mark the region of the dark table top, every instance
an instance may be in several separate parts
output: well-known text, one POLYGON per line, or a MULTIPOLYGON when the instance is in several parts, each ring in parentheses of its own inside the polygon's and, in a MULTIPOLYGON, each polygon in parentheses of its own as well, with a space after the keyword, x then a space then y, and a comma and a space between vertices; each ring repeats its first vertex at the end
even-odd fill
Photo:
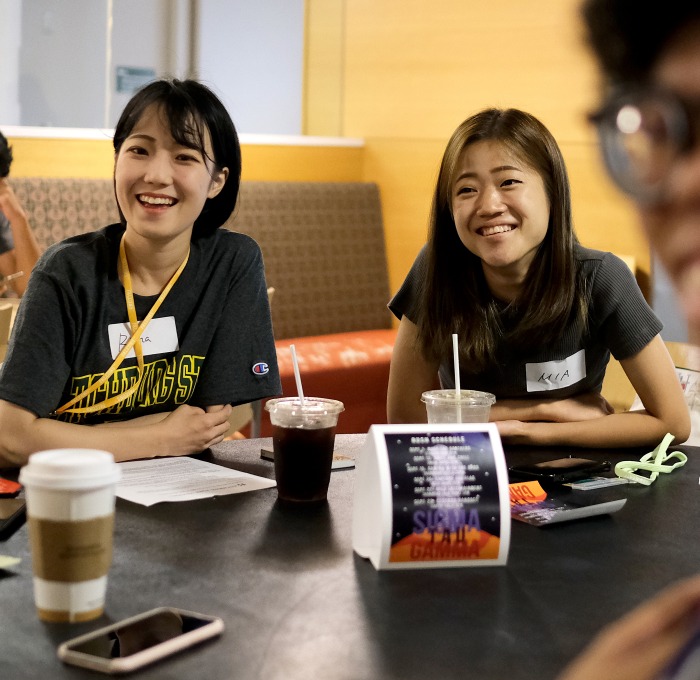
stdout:
MULTIPOLYGON (((38 620, 33 607, 31 564, 26 525, 0 547, 0 554, 22 557, 20 566, 0 573, 0 675, 7 680, 18 678, 100 677, 93 672, 63 665, 56 657, 56 645, 67 639, 156 606, 169 605, 220 616, 227 627, 222 637, 138 672, 140 678, 359 680, 552 678, 580 651, 598 629, 672 581, 698 571, 698 544, 700 449, 685 448, 690 457, 685 467, 661 478, 651 487, 625 485, 614 490, 629 498, 624 508, 615 514, 539 528, 513 521, 509 559, 506 566, 380 572, 352 551, 351 528, 354 469, 333 472, 327 505, 310 509, 287 508, 277 502, 275 488, 209 499, 144 507, 118 499, 113 558, 104 617, 84 624, 47 624, 38 620)), ((273 465, 258 458, 261 444, 270 446, 270 439, 225 442, 201 458, 265 477, 273 477, 273 465)), ((506 449, 507 463, 542 460, 568 455, 571 450, 506 449)), ((366 435, 338 435, 336 450, 353 454, 359 451, 366 435)), ((576 452, 615 461, 639 457, 644 451, 576 452)))

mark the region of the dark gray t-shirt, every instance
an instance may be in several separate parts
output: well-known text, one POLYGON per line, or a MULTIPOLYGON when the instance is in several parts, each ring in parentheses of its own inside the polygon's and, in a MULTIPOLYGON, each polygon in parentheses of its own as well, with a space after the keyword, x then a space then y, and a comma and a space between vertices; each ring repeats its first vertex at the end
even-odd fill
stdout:
MULTIPOLYGON (((127 418, 171 410, 184 403, 201 406, 248 402, 281 393, 262 257, 258 245, 248 236, 220 228, 212 235, 193 240, 188 264, 141 337, 145 363, 144 375, 136 394, 112 408, 92 415, 64 414, 59 418, 88 423, 127 418)), ((93 233, 72 237, 48 249, 37 264, 19 308, 8 352, 0 376, 0 397, 44 418, 102 376, 130 335, 124 291, 117 274, 119 243, 124 230, 118 223, 93 233)), ((138 378, 138 366, 132 350, 110 380, 78 406, 95 403, 122 392, 138 378)), ((134 296, 138 320, 145 318, 158 296, 134 296)))
MULTIPOLYGON (((662 325, 645 300, 629 267, 614 254, 578 247, 575 252, 591 291, 587 331, 578 323, 573 323, 563 328, 557 342, 528 352, 503 340, 497 349, 497 362, 485 370, 474 374, 463 361, 460 366, 461 388, 491 392, 498 398, 561 398, 601 390, 606 368, 611 354, 618 360, 632 357, 644 348, 662 329, 662 325)), ((389 304, 389 308, 399 320, 403 315, 415 323, 418 285, 425 266, 425 247, 420 253, 401 287, 389 304)), ((439 372, 440 382, 446 388, 454 388, 454 368, 450 349, 441 363, 439 372)))
POLYGON ((14 242, 9 219, 0 211, 0 254, 4 254, 4 253, 14 249, 14 242))

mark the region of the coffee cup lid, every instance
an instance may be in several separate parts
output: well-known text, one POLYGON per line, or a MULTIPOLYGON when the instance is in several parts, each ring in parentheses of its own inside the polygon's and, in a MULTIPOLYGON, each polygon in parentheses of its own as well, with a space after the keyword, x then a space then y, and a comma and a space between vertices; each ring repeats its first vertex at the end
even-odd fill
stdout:
POLYGON ((112 454, 105 451, 90 449, 55 449, 32 454, 29 458, 27 465, 20 470, 19 480, 22 484, 54 489, 87 489, 115 484, 121 477, 121 470, 115 462, 112 454))

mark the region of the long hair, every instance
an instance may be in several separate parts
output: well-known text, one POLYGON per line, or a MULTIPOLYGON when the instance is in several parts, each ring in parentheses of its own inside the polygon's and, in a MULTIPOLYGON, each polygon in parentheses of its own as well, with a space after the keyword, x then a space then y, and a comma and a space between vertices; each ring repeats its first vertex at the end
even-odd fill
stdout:
MULTIPOLYGON (((208 130, 214 157, 209 159, 217 170, 228 168, 228 176, 223 188, 215 197, 207 199, 201 213, 194 223, 193 238, 215 231, 231 216, 236 204, 240 185, 241 165, 241 152, 236 129, 227 111, 217 96, 206 86, 194 80, 161 79, 151 82, 138 91, 126 105, 115 128, 114 141, 115 154, 118 154, 125 139, 130 135, 148 107, 154 105, 158 106, 169 125, 172 137, 179 144, 196 150, 206 157, 205 139, 208 130)), ((120 210, 122 222, 124 217, 120 210)))
POLYGON ((574 313, 584 320, 586 316, 586 292, 579 284, 574 249, 577 242, 572 223, 570 189, 564 161, 557 143, 544 125, 530 114, 514 109, 486 109, 465 120, 456 130, 449 141, 443 157, 433 199, 427 248, 427 264, 420 287, 417 318, 419 343, 424 355, 431 360, 442 360, 448 353, 453 332, 460 336, 460 359, 476 371, 494 361, 498 341, 503 337, 521 348, 530 348, 555 339, 574 313), (487 285, 480 259, 465 247, 458 236, 451 205, 453 187, 461 152, 469 145, 486 140, 500 143, 541 176, 550 205, 548 231, 537 250, 518 297, 508 305, 508 313, 516 322, 504 329, 501 312, 487 285))
POLYGON ((0 131, 0 179, 7 177, 9 174, 13 158, 12 149, 4 135, 0 131))

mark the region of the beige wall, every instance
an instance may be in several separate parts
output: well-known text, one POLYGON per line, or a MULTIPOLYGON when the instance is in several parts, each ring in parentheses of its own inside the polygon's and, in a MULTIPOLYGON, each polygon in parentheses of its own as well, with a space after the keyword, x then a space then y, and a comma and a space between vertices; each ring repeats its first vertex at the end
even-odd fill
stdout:
POLYGON ((595 141, 584 116, 596 102, 595 70, 582 42, 577 14, 579 0, 439 0, 307 0, 306 133, 329 134, 328 126, 342 135, 365 138, 363 178, 380 184, 384 209, 391 282, 394 289, 399 285, 424 239, 434 181, 442 151, 452 131, 467 116, 486 106, 517 107, 534 113, 550 128, 561 145, 571 176, 576 229, 583 244, 635 257, 642 285, 649 270, 648 250, 627 202, 610 186, 599 163, 595 141), (322 87, 327 82, 341 83, 342 87, 322 87))

